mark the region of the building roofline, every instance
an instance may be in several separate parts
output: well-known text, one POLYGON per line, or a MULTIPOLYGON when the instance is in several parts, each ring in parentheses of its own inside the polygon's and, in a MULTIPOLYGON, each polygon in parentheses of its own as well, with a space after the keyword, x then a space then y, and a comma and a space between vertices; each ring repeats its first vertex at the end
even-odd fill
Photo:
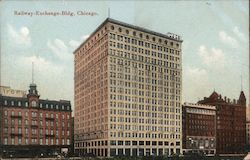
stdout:
POLYGON ((153 34, 153 35, 169 39, 179 42, 183 42, 184 41, 180 39, 180 40, 173 38, 169 36, 168 35, 153 31, 149 29, 145 28, 130 24, 123 22, 110 18, 106 18, 90 35, 87 39, 80 44, 73 52, 73 54, 83 46, 95 33, 107 23, 109 22, 112 23, 124 26, 125 27, 126 27, 138 30, 149 33, 149 34, 153 34))
POLYGON ((216 108, 216 106, 210 105, 199 104, 195 103, 190 103, 186 102, 182 105, 184 106, 196 108, 206 109, 215 110, 216 108))
MULTIPOLYGON (((43 99, 39 99, 40 102, 57 103, 64 104, 71 104, 69 100, 55 100, 43 99)), ((0 94, 0 96, 4 99, 11 99, 24 101, 28 101, 28 98, 26 97, 17 97, 5 96, 0 94)))

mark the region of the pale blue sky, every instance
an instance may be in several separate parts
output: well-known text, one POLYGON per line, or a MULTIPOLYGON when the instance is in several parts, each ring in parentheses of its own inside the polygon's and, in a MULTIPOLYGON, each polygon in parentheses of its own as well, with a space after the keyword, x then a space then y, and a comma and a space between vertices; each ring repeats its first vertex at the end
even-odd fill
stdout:
POLYGON ((35 83, 37 83, 41 98, 56 99, 70 99, 73 106, 74 83, 73 78, 73 50, 100 24, 108 17, 108 8, 110 8, 110 17, 114 19, 153 30, 162 33, 172 32, 183 37, 183 101, 192 102, 197 102, 197 100, 210 95, 214 89, 219 93, 230 98, 238 98, 241 88, 241 80, 240 76, 242 75, 242 87, 248 98, 249 96, 249 59, 248 18, 249 2, 246 0, 218 1, 213 0, 209 1, 126 1, 128 2, 105 1, 1 1, 1 67, 1 85, 11 86, 13 88, 27 90, 31 80, 31 62, 35 61, 35 83), (95 12, 98 14, 94 16, 21 16, 14 15, 15 11, 35 12, 36 11, 70 11, 76 13, 79 11, 86 11, 95 12))

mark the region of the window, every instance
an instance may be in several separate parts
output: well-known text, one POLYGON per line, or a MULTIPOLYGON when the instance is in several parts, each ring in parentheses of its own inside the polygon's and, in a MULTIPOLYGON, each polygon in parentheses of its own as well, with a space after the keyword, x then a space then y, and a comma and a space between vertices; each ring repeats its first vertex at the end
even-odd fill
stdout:
POLYGON ((65 145, 65 139, 62 139, 62 145, 65 145))
POLYGON ((43 145, 43 140, 44 139, 40 138, 40 145, 43 145))
POLYGON ((22 123, 21 119, 18 120, 18 125, 21 125, 22 123))
POLYGON ((36 107, 37 106, 37 102, 36 101, 32 101, 31 104, 32 107, 36 107))
POLYGON ((8 111, 5 110, 4 113, 5 117, 6 116, 8 115, 8 111))
POLYGON ((134 30, 133 35, 136 36, 136 32, 134 30))
POLYGON ((22 142, 22 138, 19 137, 18 140, 18 144, 21 144, 22 142))
POLYGON ((4 138, 4 144, 7 145, 8 143, 8 138, 4 138))
POLYGON ((144 37, 143 36, 141 32, 140 34, 140 38, 144 37))
POLYGON ((110 145, 116 145, 116 141, 110 141, 110 145))
POLYGON ((12 136, 11 140, 11 144, 14 145, 15 144, 15 140, 12 136))

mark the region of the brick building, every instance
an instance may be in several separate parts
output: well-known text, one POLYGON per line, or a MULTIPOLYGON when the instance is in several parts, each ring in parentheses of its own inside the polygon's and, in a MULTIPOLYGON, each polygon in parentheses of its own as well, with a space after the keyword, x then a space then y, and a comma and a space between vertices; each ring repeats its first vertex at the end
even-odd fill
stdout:
POLYGON ((58 101, 50 100, 44 100, 39 98, 38 92, 35 84, 31 84, 28 93, 26 97, 20 96, 13 97, 6 95, 0 94, 1 128, 0 127, 1 142, 0 140, 1 146, 0 152, 3 157, 23 157, 46 156, 56 154, 60 154, 62 150, 65 151, 69 150, 71 142, 71 105, 69 101, 62 100, 58 101))
POLYGON ((74 51, 75 63, 75 138, 75 151, 82 155, 87 154, 93 154, 99 156, 112 156, 121 155, 132 156, 159 155, 181 154, 182 150, 181 116, 182 68, 182 41, 180 36, 170 33, 166 34, 158 33, 154 31, 108 18, 74 51))
POLYGON ((205 96, 204 100, 199 101, 198 103, 203 104, 212 105, 216 106, 216 115, 217 119, 216 130, 216 152, 219 154, 223 154, 240 153, 244 152, 246 145, 246 99, 243 91, 240 92, 240 95, 238 100, 233 99, 235 100, 232 101, 226 97, 222 98, 223 97, 214 91, 207 99, 205 96))
POLYGON ((182 121, 183 121, 182 125, 183 139, 182 137, 183 143, 183 152, 184 154, 193 153, 200 153, 208 155, 214 155, 216 152, 216 106, 198 104, 186 103, 185 102, 182 108, 182 121))

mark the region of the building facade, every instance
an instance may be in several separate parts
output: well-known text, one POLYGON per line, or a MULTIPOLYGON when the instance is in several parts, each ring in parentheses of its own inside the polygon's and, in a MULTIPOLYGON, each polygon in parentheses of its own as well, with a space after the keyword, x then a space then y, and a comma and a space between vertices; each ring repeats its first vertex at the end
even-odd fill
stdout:
POLYGON ((13 97, 2 95, 0 94, 1 123, 0 133, 1 135, 1 155, 4 157, 26 157, 45 156, 49 156, 55 154, 59 154, 63 151, 67 151, 69 149, 71 142, 71 105, 69 101, 62 100, 58 101, 50 100, 44 100, 39 98, 38 92, 35 84, 31 84, 28 94, 24 97, 13 97))
POLYGON ((221 154, 226 154, 243 153, 245 149, 246 145, 246 99, 243 91, 241 91, 240 95, 238 100, 233 99, 235 100, 232 101, 226 97, 222 98, 219 94, 214 91, 207 99, 205 96, 204 100, 199 101, 198 103, 203 104, 213 105, 216 106, 216 141, 216 153, 221 154))
POLYGON ((172 34, 163 34, 108 18, 90 35, 90 37, 77 48, 74 53, 75 59, 75 96, 75 150, 79 155, 92 154, 99 156, 122 156, 169 155, 174 153, 178 154, 182 152, 181 112, 182 72, 182 41, 179 36, 172 34))
POLYGON ((247 150, 250 151, 250 122, 248 119, 246 122, 246 138, 247 150))
POLYGON ((188 103, 184 103, 183 107, 182 108, 182 119, 183 123, 182 125, 183 131, 182 129, 183 139, 182 137, 183 143, 183 152, 184 154, 193 153, 200 153, 208 155, 215 155, 216 151, 216 108, 215 106, 196 104, 188 103))

